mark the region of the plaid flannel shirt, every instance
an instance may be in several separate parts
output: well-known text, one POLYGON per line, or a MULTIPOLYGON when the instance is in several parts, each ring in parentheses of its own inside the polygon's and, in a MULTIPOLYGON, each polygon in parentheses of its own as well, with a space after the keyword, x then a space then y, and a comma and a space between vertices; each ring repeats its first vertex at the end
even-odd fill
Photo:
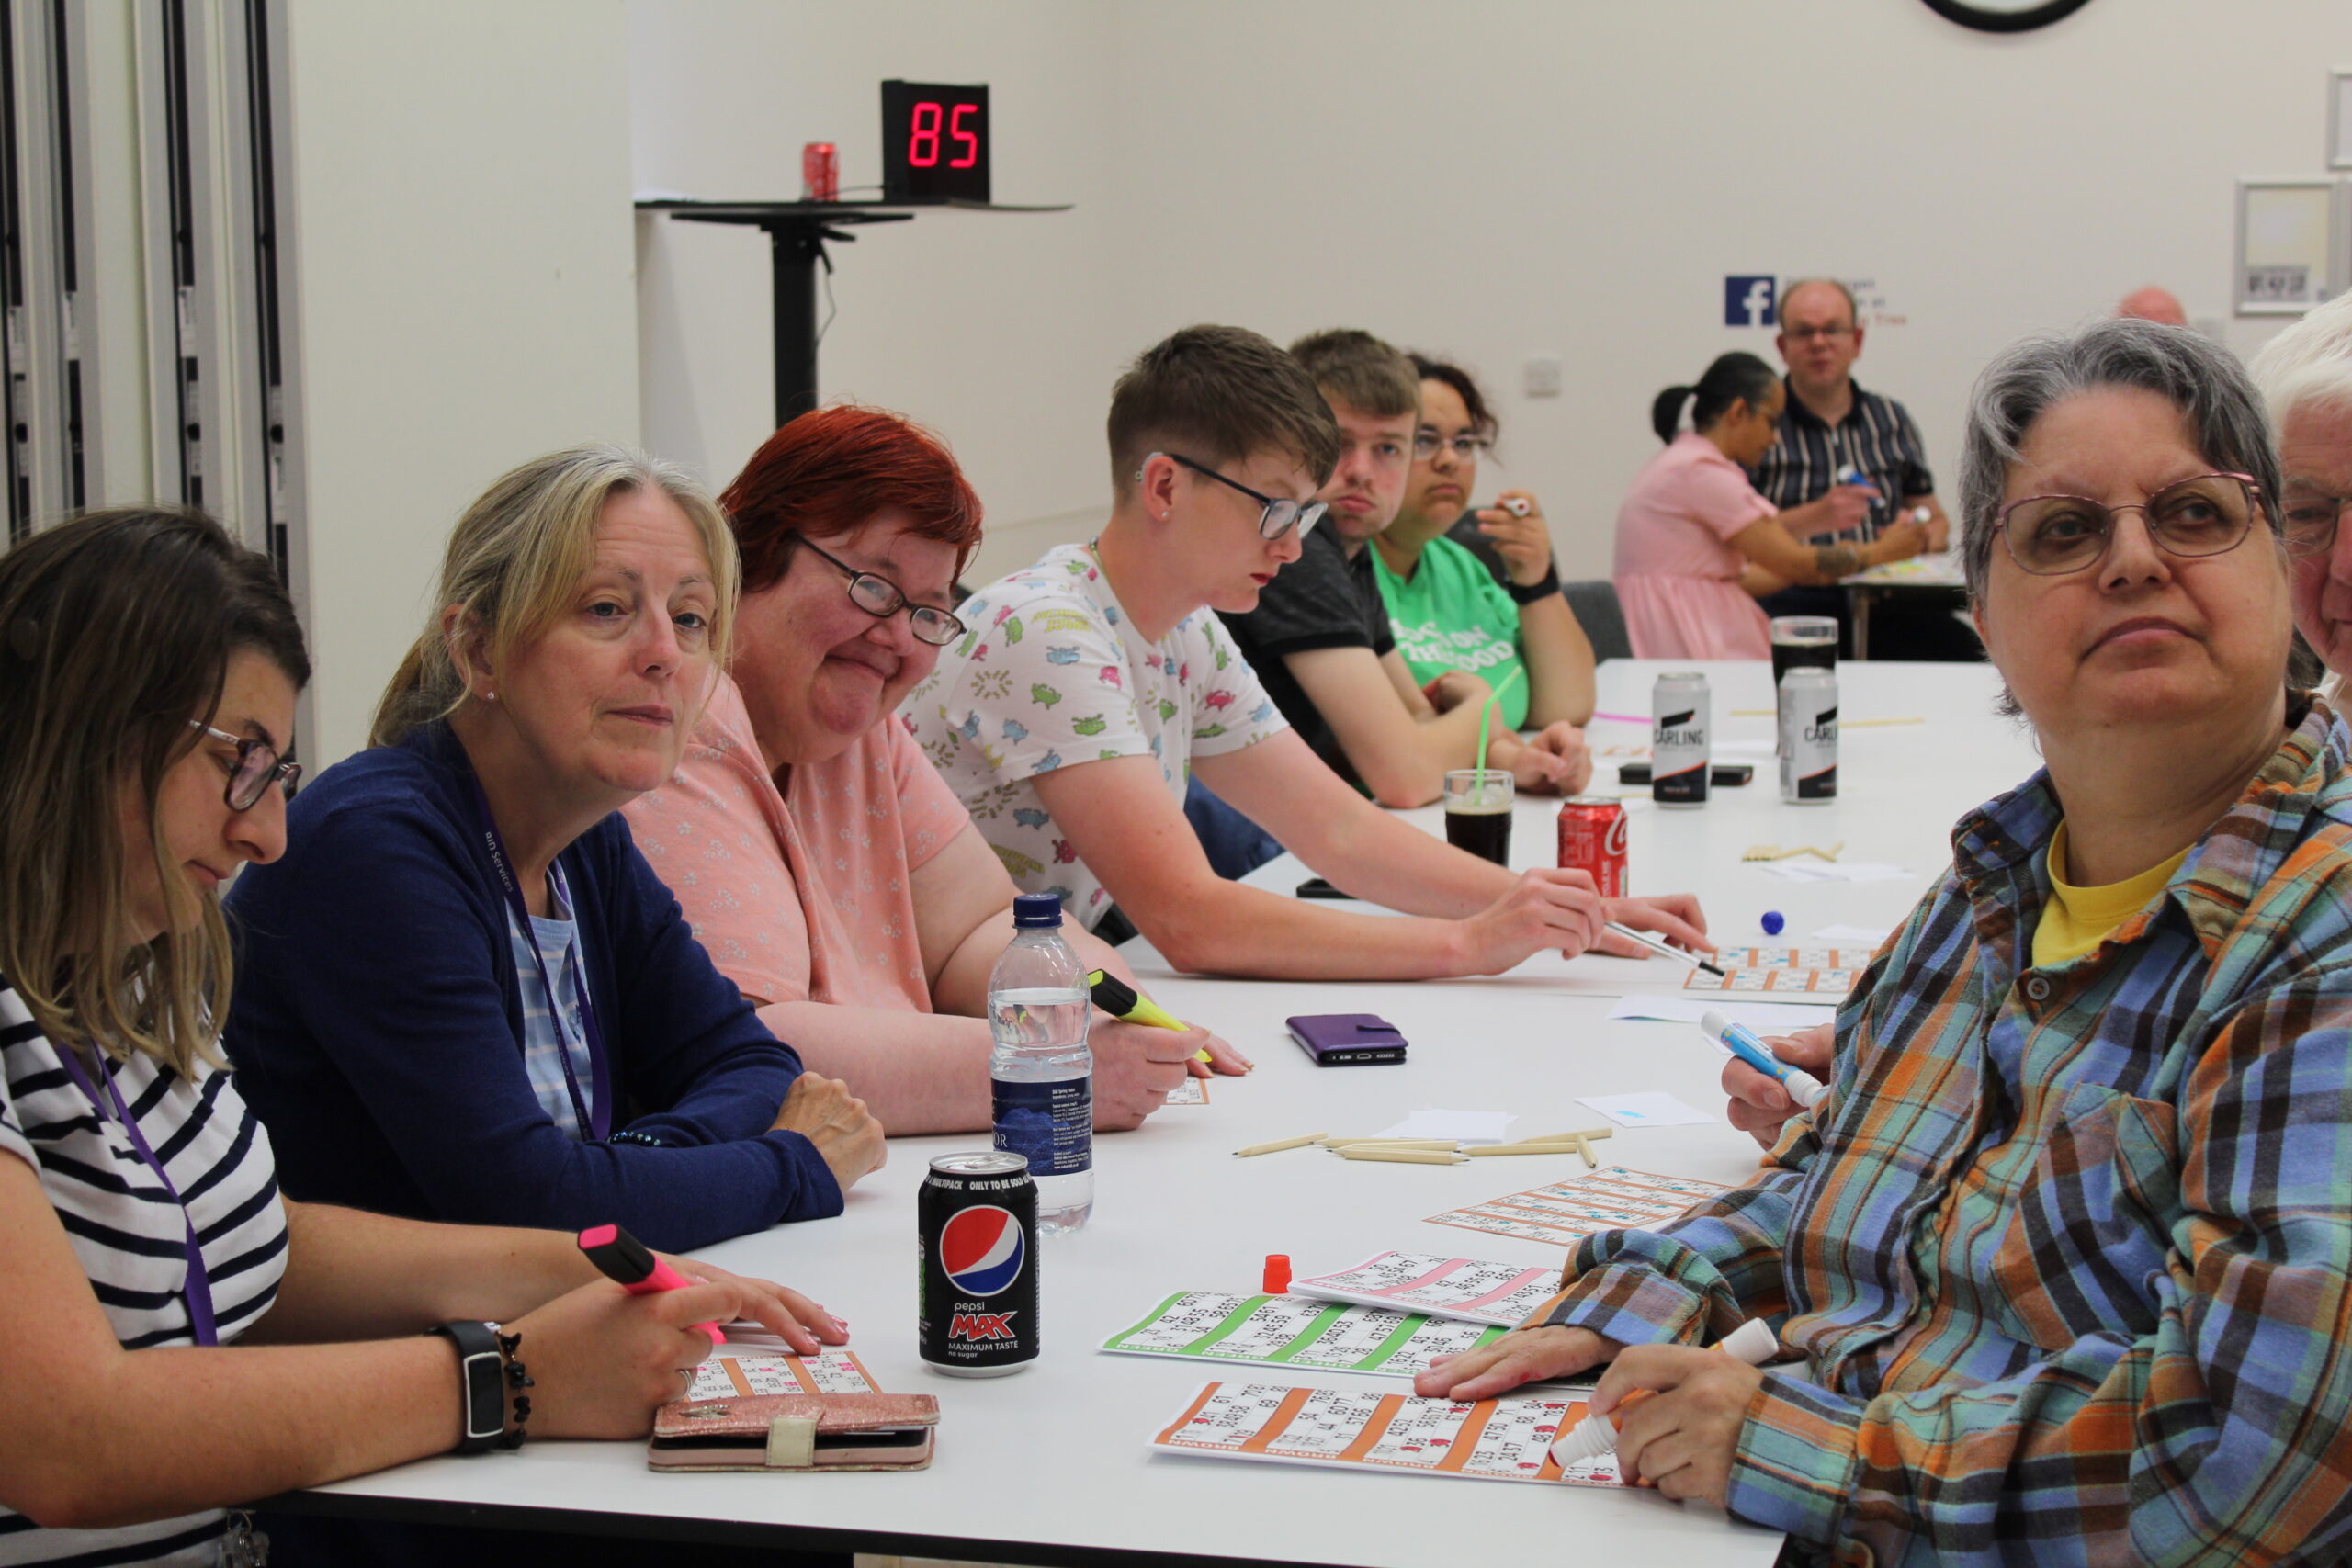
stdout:
POLYGON ((2030 966, 2030 933, 2049 895, 2044 852, 2062 815, 2045 773, 1963 818, 1953 833, 1954 866, 1882 952, 1839 1015, 1831 1098, 1790 1125, 1754 1181, 1656 1231, 1607 1232, 1581 1244, 1561 1296, 1532 1320, 1580 1325, 1625 1342, 1712 1342, 1751 1315, 1787 1314, 1781 1334, 1806 1363, 1768 1372, 1736 1442, 1729 1507, 1849 1563, 2251 1563, 2344 1557, 2352 1540, 2352 733, 2317 699, 2296 702, 2285 740, 2160 893, 2089 955, 2039 970, 2030 966))

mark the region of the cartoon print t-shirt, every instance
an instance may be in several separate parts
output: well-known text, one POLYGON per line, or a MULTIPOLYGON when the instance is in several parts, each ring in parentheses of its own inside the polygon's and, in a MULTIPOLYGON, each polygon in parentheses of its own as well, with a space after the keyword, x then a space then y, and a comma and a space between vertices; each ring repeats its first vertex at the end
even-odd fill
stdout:
POLYGON ((971 630, 943 652, 934 672, 910 693, 901 709, 919 742, 1023 892, 1057 892, 1067 912, 1091 930, 1108 907, 1108 896, 1048 816, 1031 780, 1074 764, 1136 756, 1154 757, 1174 801, 1183 803, 1191 758, 1235 752, 1288 727, 1213 612, 1195 610, 1156 644, 1144 642, 1130 626, 1090 546, 1063 546, 972 596, 956 612, 971 630))

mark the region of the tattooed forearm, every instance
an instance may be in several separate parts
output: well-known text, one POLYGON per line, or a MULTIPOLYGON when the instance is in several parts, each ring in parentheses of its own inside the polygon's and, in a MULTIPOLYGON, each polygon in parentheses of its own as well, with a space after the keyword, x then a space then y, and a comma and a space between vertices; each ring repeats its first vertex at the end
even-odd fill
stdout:
POLYGON ((1863 566, 1862 552, 1859 547, 1849 544, 1823 544, 1815 547, 1815 570, 1821 576, 1833 581, 1853 574, 1863 566))

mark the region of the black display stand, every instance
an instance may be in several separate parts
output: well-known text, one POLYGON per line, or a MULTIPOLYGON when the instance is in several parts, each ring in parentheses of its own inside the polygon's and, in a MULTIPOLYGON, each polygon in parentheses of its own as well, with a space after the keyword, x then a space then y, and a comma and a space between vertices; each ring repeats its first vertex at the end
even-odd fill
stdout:
POLYGON ((826 242, 854 243, 851 226, 909 221, 927 208, 978 211, 1041 212, 1069 210, 1069 206, 1012 206, 963 202, 720 202, 681 200, 649 200, 636 203, 638 209, 688 220, 752 226, 765 231, 771 241, 775 357, 775 418, 779 427, 818 405, 819 268, 831 265, 826 242))

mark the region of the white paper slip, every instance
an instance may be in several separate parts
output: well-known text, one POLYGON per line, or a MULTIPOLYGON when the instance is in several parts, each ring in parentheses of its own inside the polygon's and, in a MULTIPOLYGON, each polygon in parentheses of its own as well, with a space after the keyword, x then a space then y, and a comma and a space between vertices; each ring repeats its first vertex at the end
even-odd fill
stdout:
POLYGON ((1549 1455, 1553 1437, 1580 1421, 1586 1406, 1583 1393, 1515 1395, 1467 1404, 1374 1392, 1231 1382, 1207 1383, 1150 1442, 1159 1450, 1227 1459, 1503 1481, 1616 1486, 1622 1484, 1613 1455, 1563 1469, 1549 1455))
POLYGON ((1609 1015, 1612 1020, 1658 1021, 1699 1024, 1708 1011, 1721 1011, 1728 1019, 1762 1034, 1777 1034, 1834 1021, 1837 1010, 1833 1006, 1761 1001, 1729 1001, 1680 995, 1629 997, 1618 1000, 1609 1015))
POLYGON ((828 1348, 810 1358, 742 1348, 732 1340, 696 1366, 694 1382, 684 1397, 696 1401, 779 1394, 880 1393, 879 1387, 854 1355, 848 1350, 828 1348))
POLYGON ((1169 1106, 1186 1105, 1206 1105, 1209 1100, 1205 1079, 1188 1075, 1178 1087, 1169 1091, 1164 1103, 1169 1106))
POLYGON ((1515 1118, 1513 1113, 1430 1109, 1416 1111, 1397 1123, 1369 1135, 1376 1137, 1451 1140, 1464 1144, 1498 1144, 1505 1141, 1509 1125, 1515 1118))
POLYGON ((1408 1310, 1434 1316, 1506 1326, 1517 1325, 1559 1290, 1558 1269, 1391 1250, 1378 1254, 1351 1268, 1329 1274, 1292 1280, 1292 1293, 1369 1305, 1408 1310))
POLYGON ((1722 1121, 1718 1116, 1697 1110, 1669 1093, 1654 1091, 1596 1097, 1579 1097, 1579 1102, 1623 1127, 1637 1127, 1713 1124, 1722 1121))
POLYGON ((1783 881, 1802 883, 1842 882, 1859 884, 1917 878, 1917 874, 1900 866, 1883 863, 1830 863, 1808 856, 1764 863, 1758 866, 1766 874, 1783 881))
POLYGON ((1892 934, 1892 928, 1841 924, 1833 924, 1815 930, 1810 938, 1813 942, 1845 947, 1865 946, 1874 950, 1892 934))

